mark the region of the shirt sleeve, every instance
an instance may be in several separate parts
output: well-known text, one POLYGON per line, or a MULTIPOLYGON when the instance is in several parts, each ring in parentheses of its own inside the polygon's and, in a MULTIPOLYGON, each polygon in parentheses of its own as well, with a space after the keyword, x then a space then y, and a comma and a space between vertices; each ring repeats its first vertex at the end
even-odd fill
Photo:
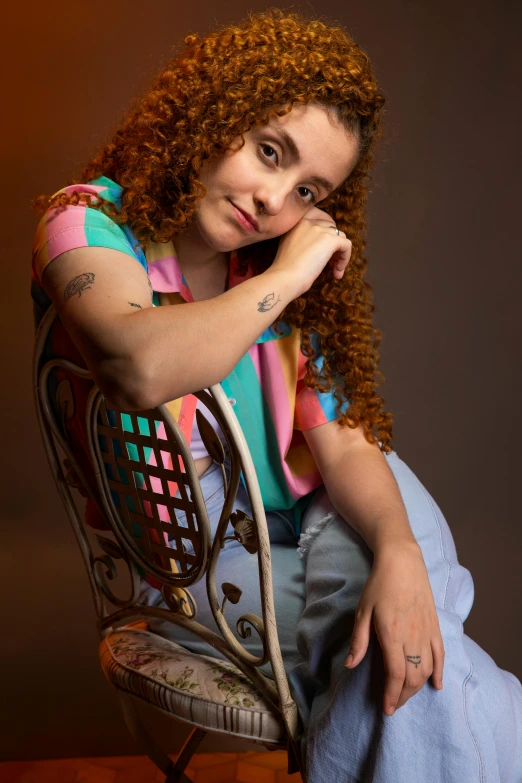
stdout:
POLYGON ((37 281, 40 282, 44 269, 57 256, 69 250, 84 247, 105 247, 121 251, 136 259, 146 270, 146 264, 134 249, 124 229, 101 211, 84 205, 68 205, 62 208, 51 208, 43 216, 36 230, 33 248, 33 268, 37 281))
MULTIPOLYGON (((330 391, 323 392, 307 387, 304 382, 306 357, 301 353, 299 365, 296 392, 294 420, 294 429, 301 431, 308 430, 327 422, 337 419, 339 415, 336 411, 337 401, 334 395, 333 385, 330 391)), ((320 343, 318 333, 312 332, 311 338, 315 351, 315 362, 320 373, 324 364, 324 357, 319 348, 320 343)), ((350 406, 350 400, 343 402, 341 410, 344 414, 350 406)))

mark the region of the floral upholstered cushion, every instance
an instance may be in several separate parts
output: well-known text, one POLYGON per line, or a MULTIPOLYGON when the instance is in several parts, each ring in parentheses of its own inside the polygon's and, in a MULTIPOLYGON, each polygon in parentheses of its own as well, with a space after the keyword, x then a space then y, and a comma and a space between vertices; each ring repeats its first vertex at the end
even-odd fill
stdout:
POLYGON ((281 716, 239 669, 229 662, 191 652, 172 641, 140 628, 125 627, 108 635, 102 642, 99 650, 102 667, 107 677, 114 685, 151 703, 167 713, 201 727, 220 731, 249 739, 286 744, 286 731, 281 716))

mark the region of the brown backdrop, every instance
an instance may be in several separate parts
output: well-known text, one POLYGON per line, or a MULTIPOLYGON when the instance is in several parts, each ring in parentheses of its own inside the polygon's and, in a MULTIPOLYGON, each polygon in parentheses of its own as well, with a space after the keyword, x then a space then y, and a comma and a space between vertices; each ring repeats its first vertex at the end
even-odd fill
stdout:
MULTIPOLYGON (((387 134, 376 165, 369 205, 369 278, 375 293, 377 327, 382 331, 381 368, 388 380, 380 390, 396 417, 394 447, 439 503, 452 529, 461 561, 475 577, 475 603, 465 629, 503 667, 522 677, 520 627, 522 605, 520 567, 520 347, 520 110, 519 89, 521 20, 519 4, 468 0, 319 2, 315 10, 346 25, 370 55, 387 98, 387 134)), ((2 532, 3 636, 1 651, 3 729, 0 735, 0 759, 116 754, 136 751, 121 719, 114 692, 106 682, 98 663, 94 612, 80 554, 51 478, 35 421, 31 386, 32 316, 29 292, 31 243, 36 223, 28 199, 41 192, 55 192, 88 159, 115 125, 131 97, 169 56, 170 46, 191 31, 203 34, 213 23, 241 19, 248 7, 239 1, 183 4, 165 0, 74 3, 10 3, 2 37, 2 243, 3 295, 1 340, 4 363, 2 532)), ((187 732, 180 724, 170 743, 175 748, 187 732)), ((220 738, 202 744, 201 750, 225 748, 220 738)), ((266 6, 256 1, 249 8, 260 11, 266 6)))

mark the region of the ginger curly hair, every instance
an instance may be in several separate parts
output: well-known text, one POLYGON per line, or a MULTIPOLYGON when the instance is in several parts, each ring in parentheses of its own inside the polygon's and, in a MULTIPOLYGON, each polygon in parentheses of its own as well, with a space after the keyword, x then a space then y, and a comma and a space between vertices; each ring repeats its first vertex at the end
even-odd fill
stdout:
MULTIPOLYGON (((147 91, 137 96, 112 139, 69 185, 84 183, 104 174, 123 187, 121 210, 100 197, 93 202, 88 194, 39 195, 32 204, 39 211, 80 202, 99 209, 120 224, 128 223, 143 249, 148 241, 167 242, 186 228, 207 191, 197 177, 203 162, 224 154, 235 140, 255 125, 265 125, 274 111, 281 117, 296 104, 318 103, 333 111, 345 128, 359 138, 359 160, 347 180, 317 206, 326 211, 353 242, 351 260, 342 280, 332 279, 329 264, 306 293, 289 303, 274 326, 283 321, 301 330, 302 348, 307 357, 305 385, 320 391, 334 389, 339 424, 353 428, 363 425, 366 440, 390 454, 394 414, 383 411, 384 399, 375 390, 386 379, 377 369, 381 334, 372 325, 372 288, 364 278, 367 186, 376 140, 382 135, 381 116, 385 99, 376 82, 369 58, 343 28, 272 7, 262 13, 251 13, 240 23, 220 26, 203 38, 191 33, 184 40, 186 47, 162 68, 147 91), (310 334, 313 329, 325 359, 319 376, 310 334), (346 414, 339 409, 345 400, 351 400, 346 414)), ((239 273, 245 274, 248 261, 261 273, 273 262, 280 238, 274 238, 238 249, 239 273)))

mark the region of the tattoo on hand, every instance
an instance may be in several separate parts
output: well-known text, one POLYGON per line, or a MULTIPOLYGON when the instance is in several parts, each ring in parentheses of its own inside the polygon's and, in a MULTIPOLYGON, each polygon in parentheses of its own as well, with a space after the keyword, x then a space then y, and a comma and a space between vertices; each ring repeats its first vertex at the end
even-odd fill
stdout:
POLYGON ((406 655, 406 660, 415 665, 415 669, 416 668, 420 665, 421 659, 420 655, 412 656, 406 655))
POLYGON ((74 295, 77 294, 80 298, 83 291, 91 288, 95 278, 95 273, 82 273, 71 280, 65 289, 64 294, 64 301, 66 301, 74 295))
POLYGON ((272 293, 268 295, 260 302, 258 302, 258 312, 268 312, 280 301, 280 297, 278 297, 277 301, 274 301, 275 295, 272 291, 272 293))
POLYGON ((137 304, 138 303, 133 303, 129 302, 129 305, 136 308, 141 309, 142 309, 141 305, 137 304))

